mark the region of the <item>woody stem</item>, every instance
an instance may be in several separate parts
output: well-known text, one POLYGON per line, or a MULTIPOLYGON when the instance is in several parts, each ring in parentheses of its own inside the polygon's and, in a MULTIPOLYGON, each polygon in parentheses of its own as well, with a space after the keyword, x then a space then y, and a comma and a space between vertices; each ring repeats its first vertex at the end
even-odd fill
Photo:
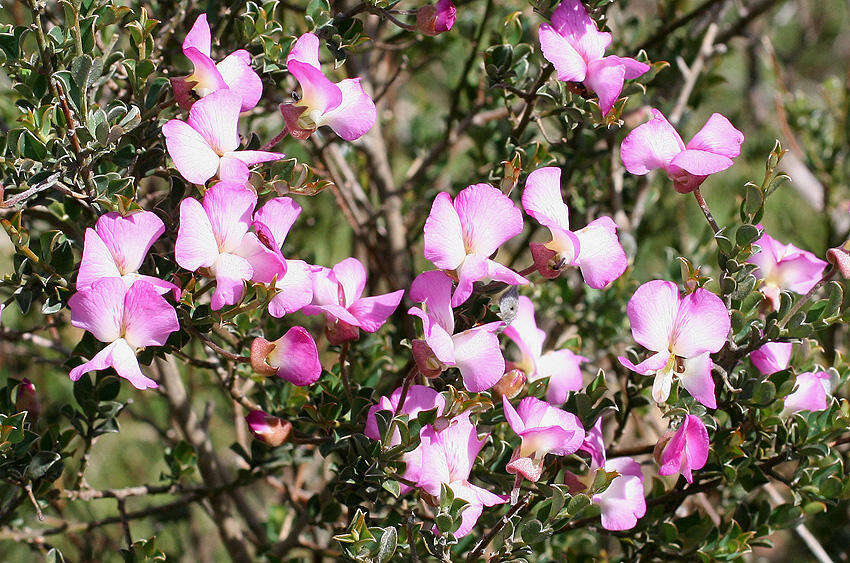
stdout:
POLYGON ((711 212, 704 198, 703 197, 699 188, 696 188, 692 191, 699 206, 715 234, 719 232, 720 229, 711 212))

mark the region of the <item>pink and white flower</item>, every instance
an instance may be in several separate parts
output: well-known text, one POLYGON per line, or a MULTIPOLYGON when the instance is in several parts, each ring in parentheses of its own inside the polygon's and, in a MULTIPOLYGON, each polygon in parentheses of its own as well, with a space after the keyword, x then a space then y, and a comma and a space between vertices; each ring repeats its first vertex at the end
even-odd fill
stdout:
POLYGON ((611 45, 612 37, 609 32, 600 32, 580 0, 562 0, 553 13, 550 24, 544 22, 539 29, 539 38, 543 55, 554 66, 558 80, 569 82, 583 82, 588 89, 596 93, 599 98, 599 105, 603 115, 608 115, 622 92, 624 80, 637 78, 649 70, 650 66, 631 58, 610 55, 605 57, 605 51, 611 45))
POLYGON ((689 484, 693 482, 692 472, 702 468, 707 461, 710 442, 706 428, 698 416, 687 415, 678 429, 666 445, 660 455, 660 466, 658 474, 663 476, 681 473, 689 484))
POLYGON ((307 330, 300 326, 294 326, 278 339, 270 342, 261 337, 256 338, 253 342, 251 348, 251 365, 259 373, 265 375, 275 375, 298 386, 307 386, 316 382, 321 377, 322 369, 316 344, 313 338, 307 330))
POLYGON ((557 278, 565 266, 579 267, 587 284, 596 289, 603 288, 621 276, 628 266, 628 260, 616 234, 617 226, 610 217, 604 216, 596 219, 583 228, 574 232, 570 230, 568 206, 564 203, 560 187, 561 170, 556 167, 544 167, 529 173, 522 199, 522 204, 526 212, 541 224, 549 229, 552 239, 546 243, 531 243, 531 250, 535 265, 540 274, 549 279, 557 278))
POLYGON ((622 365, 640 374, 656 376, 651 394, 656 402, 663 403, 669 395, 674 377, 678 376, 683 387, 696 399, 708 408, 716 408, 713 379, 711 375, 712 363, 709 354, 719 351, 724 345, 731 326, 729 313, 720 298, 707 290, 700 288, 682 298, 676 285, 670 281, 654 280, 640 286, 629 301, 627 310, 634 339, 654 354, 636 366, 625 357, 618 358, 622 365))
POLYGON ((509 425, 522 440, 520 447, 515 450, 506 468, 509 473, 521 475, 531 481, 536 481, 541 477, 545 455, 550 453, 560 456, 572 454, 582 446, 585 436, 585 432, 579 420, 574 414, 564 411, 534 397, 523 398, 516 411, 507 399, 503 396, 503 409, 509 425))
POLYGON ((701 130, 685 145, 678 133, 659 110, 651 109, 652 118, 629 133, 623 141, 621 147, 621 158, 626 170, 635 175, 644 175, 659 168, 664 170, 672 181, 676 190, 681 193, 690 193, 701 185, 709 175, 725 170, 733 165, 733 159, 740 154, 740 147, 744 140, 744 134, 733 126, 726 117, 718 113, 712 114, 701 130))
POLYGON ((830 396, 832 388, 830 373, 822 371, 817 372, 807 372, 797 375, 795 388, 793 392, 784 398, 785 412, 814 411, 825 410, 829 405, 830 396))
POLYGON ((425 35, 434 36, 452 29, 454 23, 456 18, 456 9, 451 0, 438 0, 436 4, 430 4, 420 7, 417 11, 417 15, 416 28, 425 35))
POLYGON ((333 345, 358 338, 360 329, 370 333, 376 332, 396 309, 402 298, 404 290, 368 297, 361 297, 366 285, 367 273, 362 263, 355 258, 351 257, 341 261, 330 269, 324 268, 314 273, 313 298, 312 303, 301 310, 306 314, 311 315, 324 314, 328 339, 333 345))
POLYGON ((750 354, 750 359, 755 367, 764 375, 770 375, 779 371, 786 370, 789 364, 792 352, 793 344, 789 342, 768 342, 750 354))
POLYGON ((469 534, 483 511, 483 508, 505 503, 508 498, 493 493, 470 483, 469 478, 475 459, 486 441, 487 437, 479 438, 475 426, 471 423, 468 412, 455 417, 440 431, 430 424, 421 434, 420 446, 406 457, 407 467, 404 477, 413 482, 426 493, 437 500, 441 497, 441 485, 446 485, 456 497, 469 502, 461 512, 462 523, 454 533, 455 537, 460 538, 469 534))
POLYGON ((473 327, 455 334, 455 321, 450 302, 452 281, 444 272, 436 270, 420 273, 411 285, 410 298, 415 302, 422 303, 422 307, 413 307, 408 310, 409 314, 419 317, 423 321, 424 347, 414 343, 414 357, 423 374, 435 377, 447 367, 457 367, 461 374, 465 388, 473 392, 480 392, 489 389, 499 381, 505 372, 505 361, 501 351, 497 334, 504 325, 501 321, 473 327))
POLYGON ((511 363, 525 372, 528 381, 534 381, 538 379, 548 378, 546 400, 553 404, 565 403, 568 392, 581 389, 583 384, 580 365, 588 359, 575 354, 570 349, 543 352, 544 332, 537 327, 534 316, 534 307, 532 302, 527 296, 520 296, 516 315, 510 325, 505 328, 504 334, 516 343, 521 353, 520 361, 511 363))
POLYGON ((137 389, 156 388, 158 384, 143 374, 136 358, 136 351, 148 346, 163 346, 171 333, 180 329, 175 309, 162 297, 152 285, 142 280, 135 281, 129 288, 120 277, 100 278, 87 288, 77 292, 69 300, 72 325, 90 332, 96 338, 107 345, 89 361, 71 370, 70 378, 76 382, 83 374, 112 367, 120 377, 125 378, 137 389))
POLYGON ((364 91, 360 78, 347 79, 334 83, 322 72, 319 57, 320 39, 312 33, 305 33, 299 37, 293 45, 287 57, 287 69, 297 80, 301 88, 301 97, 297 102, 281 104, 280 108, 290 135, 297 139, 306 139, 317 129, 322 126, 328 126, 343 139, 350 141, 356 140, 369 131, 376 122, 376 109, 372 98, 364 91))
POLYGON ((235 51, 216 64, 211 57, 211 34, 206 14, 200 14, 184 40, 182 47, 184 55, 192 62, 195 71, 189 76, 171 79, 172 88, 179 105, 185 109, 189 109, 193 102, 193 92, 199 99, 222 89, 228 89, 241 97, 240 111, 247 111, 255 107, 262 95, 263 87, 261 79, 251 67, 251 56, 247 51, 242 49, 235 51))
MULTIPOLYGON (((399 413, 407 415, 410 419, 414 419, 421 412, 436 409, 437 416, 441 416, 445 409, 445 400, 441 394, 429 387, 421 385, 410 385, 403 406, 399 413)), ((401 400, 403 388, 399 386, 390 396, 382 396, 376 404, 370 407, 365 425, 364 434, 374 440, 381 440, 376 414, 379 411, 388 411, 394 414, 401 400)), ((390 439, 389 446, 401 444, 401 435, 397 428, 390 439)), ((420 433, 425 431, 425 426, 420 433)))
POLYGON ((286 274, 286 264, 277 253, 263 244, 254 232, 249 232, 252 222, 252 215, 257 202, 257 194, 243 185, 221 182, 204 192, 203 203, 193 198, 185 198, 180 204, 180 222, 175 248, 175 257, 178 265, 193 272, 205 267, 216 280, 216 287, 211 299, 212 310, 237 303, 244 293, 245 282, 249 280, 266 284, 286 274))
POLYGON ((152 212, 141 210, 124 216, 114 212, 107 213, 98 218, 94 229, 86 228, 84 246, 76 282, 77 290, 86 289, 99 279, 110 277, 121 278, 129 288, 137 279, 150 283, 161 295, 172 290, 178 298, 180 290, 173 284, 152 276, 140 275, 138 271, 150 248, 166 230, 161 219, 152 212))
POLYGON ((621 531, 633 528, 639 519, 646 514, 646 503, 644 493, 644 478, 640 463, 629 457, 621 457, 605 461, 603 471, 619 473, 604 491, 593 495, 590 501, 599 506, 601 513, 601 525, 608 530, 621 531))
POLYGON ((202 184, 217 175, 223 181, 243 183, 248 180, 250 173, 249 166, 282 158, 284 154, 257 150, 239 150, 238 121, 242 98, 226 88, 212 93, 193 104, 187 121, 172 118, 162 126, 168 152, 176 168, 187 181, 197 184, 202 184))
POLYGON ((813 253, 799 248, 791 244, 782 244, 767 234, 763 234, 755 243, 761 250, 747 260, 758 267, 754 274, 762 280, 761 290, 775 311, 780 309, 780 292, 784 290, 799 294, 806 294, 819 282, 828 263, 816 257, 813 253))
POLYGON ((512 270, 490 259, 503 243, 523 231, 522 214, 512 201, 498 189, 487 184, 476 184, 464 188, 453 201, 448 192, 441 192, 436 196, 424 227, 424 256, 438 268, 453 273, 458 284, 452 297, 451 306, 456 307, 466 301, 472 292, 474 281, 495 280, 512 285, 522 285, 528 283, 526 279, 512 270))

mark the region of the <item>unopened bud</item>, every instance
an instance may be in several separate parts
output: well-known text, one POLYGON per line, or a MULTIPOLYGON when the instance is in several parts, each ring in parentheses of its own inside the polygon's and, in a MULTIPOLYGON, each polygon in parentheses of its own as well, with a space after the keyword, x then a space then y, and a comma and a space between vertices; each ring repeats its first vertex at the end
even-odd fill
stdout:
POLYGON ((414 340, 412 343, 412 352, 414 360, 420 372, 427 378, 434 378, 439 376, 442 372, 444 367, 424 340, 414 340))
POLYGON ((290 435, 292 428, 291 423, 274 416, 268 414, 261 410, 253 410, 246 417, 246 421, 251 431, 255 438, 273 447, 279 446, 287 441, 290 435))
POLYGON ((827 260, 833 265, 838 273, 845 279, 850 279, 850 240, 842 246, 830 249, 826 253, 827 260))
POLYGON ((518 395, 525 385, 526 379, 525 373, 519 369, 512 369, 505 373, 492 389, 496 393, 509 399, 513 398, 518 395))
POLYGON ((29 414, 29 419, 33 421, 38 418, 41 412, 41 405, 34 385, 29 379, 25 378, 17 388, 16 409, 19 412, 27 411, 29 414))
POLYGON ((325 326, 325 332, 330 344, 339 345, 352 340, 356 340, 359 336, 359 328, 343 321, 339 320, 335 321, 328 319, 325 326))
POLYGON ((456 16, 456 9, 451 0, 440 0, 434 5, 427 5, 418 9, 416 26, 419 31, 430 36, 434 36, 452 29, 456 16))

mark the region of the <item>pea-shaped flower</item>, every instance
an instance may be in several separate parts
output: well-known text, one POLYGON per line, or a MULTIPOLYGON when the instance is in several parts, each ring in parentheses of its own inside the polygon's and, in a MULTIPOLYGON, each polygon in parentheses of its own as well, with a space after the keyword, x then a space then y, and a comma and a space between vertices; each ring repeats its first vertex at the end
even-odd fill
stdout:
POLYGON ((795 389, 792 393, 785 397, 784 405, 787 412, 810 411, 819 411, 824 410, 828 407, 831 390, 831 378, 828 372, 820 371, 818 372, 807 372, 797 375, 795 389))
POLYGON ((664 437, 660 443, 663 447, 660 456, 658 475, 670 475, 681 473, 689 484, 693 482, 692 472, 702 468, 707 461, 710 442, 708 434, 705 426, 698 416, 687 415, 676 432, 664 447, 663 443, 664 437))
POLYGON ((764 234, 754 243, 761 249, 747 261, 759 267, 755 272, 756 276, 762 279, 761 291, 774 309, 778 311, 780 306, 780 291, 785 290, 799 294, 806 294, 819 282, 828 263, 816 257, 813 253, 799 248, 791 244, 783 244, 767 234, 764 234))

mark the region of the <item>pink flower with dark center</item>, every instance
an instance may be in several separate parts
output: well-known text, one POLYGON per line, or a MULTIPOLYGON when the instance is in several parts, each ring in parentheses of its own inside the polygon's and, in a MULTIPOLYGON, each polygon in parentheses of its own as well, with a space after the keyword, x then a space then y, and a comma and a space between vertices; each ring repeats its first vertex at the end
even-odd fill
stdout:
POLYGON ((453 201, 448 192, 442 192, 435 198, 424 227, 424 256, 438 268, 453 273, 458 284, 452 297, 451 306, 456 307, 466 301, 472 292, 474 281, 493 280, 513 285, 522 285, 528 283, 526 279, 510 269, 490 259, 503 243, 523 231, 522 214, 510 199, 499 190, 487 184, 475 184, 463 189, 453 201))
POLYGON ((560 456, 572 454, 582 446, 585 436, 585 432, 579 420, 574 414, 564 411, 534 397, 527 397, 522 400, 516 410, 504 396, 503 407, 507 422, 522 441, 520 447, 515 450, 506 468, 509 473, 521 475, 531 481, 536 481, 541 477, 545 455, 550 453, 560 456))
POLYGON ((761 249, 747 260, 758 267, 754 274, 762 280, 761 290, 776 312, 780 306, 780 292, 784 290, 803 295, 807 293, 819 282, 828 263, 818 258, 811 252, 800 249, 792 244, 783 244, 766 234, 764 234, 754 243, 761 249))
POLYGON ((91 286, 76 293, 69 300, 72 325, 90 332, 96 338, 107 345, 89 361, 71 370, 70 378, 76 382, 83 374, 112 367, 120 377, 125 378, 137 389, 156 388, 158 384, 143 374, 136 358, 137 351, 148 346, 163 346, 171 333, 180 329, 175 310, 148 282, 140 280, 135 282, 128 288, 122 278, 110 277, 97 280, 91 286))
POLYGON ((165 231, 165 227, 161 219, 153 213, 142 210, 123 216, 118 213, 111 212, 99 217, 94 229, 90 228, 86 229, 84 246, 76 283, 77 290, 88 288, 98 279, 110 277, 121 278, 129 288, 136 280, 143 280, 149 283, 161 294, 171 291, 175 292, 175 298, 179 298, 180 290, 173 284, 151 276, 141 275, 138 271, 150 248, 165 231))
POLYGON ((182 47, 184 53, 194 66, 193 74, 185 77, 171 78, 171 84, 178 104, 185 109, 189 109, 193 102, 193 95, 202 98, 221 89, 228 89, 241 97, 240 111, 244 112, 256 106, 262 94, 263 88, 261 79, 251 67, 251 55, 245 50, 241 49, 233 52, 217 64, 210 58, 211 48, 211 35, 206 14, 200 14, 184 40, 182 47))
POLYGON ((529 381, 548 378, 548 384, 546 396, 547 401, 554 404, 565 403, 568 392, 581 389, 583 384, 580 365, 588 359, 575 354, 571 350, 565 349, 543 352, 544 332, 537 327, 534 316, 534 307, 532 302, 527 296, 520 296, 516 316, 503 332, 518 345, 521 353, 521 360, 512 364, 524 371, 529 381))
POLYGON ((830 373, 821 371, 819 372, 807 372, 797 375, 795 388, 793 392, 785 397, 784 405, 786 412, 811 411, 818 411, 825 410, 829 405, 829 400, 832 388, 830 373))
POLYGON ((456 18, 456 9, 451 0, 439 0, 436 4, 429 4, 419 8, 417 11, 417 20, 416 25, 417 29, 426 35, 433 36, 451 30, 456 18))
POLYGON ((252 410, 245 418, 251 433, 259 440, 273 447, 279 446, 286 442, 291 434, 292 426, 290 422, 271 415, 261 410, 252 410))
POLYGON ((253 226, 261 242, 277 254, 286 265, 286 272, 276 279, 275 288, 277 292, 268 305, 268 313, 277 318, 298 311, 312 302, 313 296, 314 273, 321 271, 320 267, 310 265, 304 261, 285 259, 280 251, 288 233, 303 208, 289 197, 278 197, 269 201, 254 214, 253 226))
POLYGON ((412 307, 407 312, 422 319, 425 346, 414 346, 414 357, 423 374, 435 377, 447 367, 457 367, 461 374, 465 388, 473 392, 480 392, 489 389, 499 381, 505 372, 505 362, 499 344, 498 333, 505 323, 495 322, 477 326, 455 334, 455 321, 450 302, 452 281, 444 272, 434 270, 419 274, 411 285, 410 296, 412 301, 422 303, 421 307, 412 307))
POLYGON ((396 309, 402 298, 404 290, 398 290, 390 293, 368 297, 362 297, 367 277, 366 269, 360 261, 351 257, 338 262, 332 269, 324 268, 314 273, 313 298, 312 303, 301 310, 306 314, 311 315, 325 314, 326 332, 331 343, 338 344, 358 338, 360 329, 370 333, 376 332, 396 309))
POLYGON ((203 203, 193 198, 185 198, 180 204, 180 223, 175 248, 175 257, 178 265, 193 272, 205 267, 216 280, 216 287, 211 299, 212 310, 237 303, 244 293, 245 281, 250 280, 261 283, 270 283, 273 279, 282 277, 286 272, 286 262, 281 260, 279 254, 262 243, 255 232, 249 232, 252 222, 252 215, 257 202, 257 196, 253 191, 242 185, 221 182, 204 192, 203 203))
POLYGON ((693 482, 692 472, 702 468, 707 461, 710 442, 706 427, 698 417, 693 415, 687 415, 679 428, 666 445, 661 454, 658 475, 670 475, 681 473, 689 484, 693 482))
POLYGON ((470 421, 468 412, 455 417, 439 431, 431 424, 422 432, 420 446, 406 457, 407 467, 404 477, 413 482, 426 493, 438 501, 441 493, 441 485, 446 485, 456 497, 468 502, 461 512, 462 524, 454 533, 455 537, 460 538, 469 534, 483 511, 483 508, 505 503, 508 498, 493 493, 470 483, 470 474, 477 456, 486 441, 487 437, 479 438, 475 427, 470 421))
POLYGON ((610 55, 605 57, 605 52, 613 40, 609 32, 600 32, 580 0, 562 0, 553 13, 550 24, 544 22, 539 29, 539 38, 543 55, 554 66, 558 80, 569 82, 583 82, 586 87, 597 94, 599 98, 599 105, 603 115, 608 115, 622 92, 624 80, 637 78, 649 70, 650 66, 631 58, 610 55))
POLYGON ((192 105, 187 122, 173 118, 162 126, 168 152, 176 168, 187 181, 197 184, 202 184, 217 175, 223 181, 246 183, 250 174, 249 166, 283 158, 284 154, 257 150, 237 150, 239 146, 238 123, 241 99, 239 95, 227 89, 222 89, 210 94, 192 105))
POLYGON ((621 158, 626 170, 635 175, 644 175, 655 169, 663 169, 674 184, 674 188, 681 193, 690 193, 701 185, 709 175, 728 169, 733 165, 733 159, 740 154, 740 148, 745 136, 731 124, 727 118, 718 113, 712 114, 701 130, 685 145, 678 133, 659 110, 652 109, 652 119, 632 130, 623 141, 621 147, 621 158))
POLYGON ((596 289, 603 288, 621 276, 628 266, 628 260, 616 234, 617 226, 610 217, 604 216, 596 219, 583 228, 574 232, 569 229, 569 209, 563 200, 560 187, 561 170, 556 167, 544 167, 529 173, 522 199, 522 204, 526 212, 541 224, 549 229, 552 239, 546 243, 531 243, 531 252, 538 271, 545 277, 551 279, 558 277, 565 266, 578 266, 587 284, 596 289))
POLYGON ((292 47, 287 57, 287 69, 297 80, 301 88, 300 100, 279 105, 289 133, 295 139, 306 139, 317 129, 322 126, 328 126, 343 139, 350 141, 356 140, 369 131, 376 122, 376 110, 373 100, 363 89, 360 78, 347 79, 334 83, 322 72, 319 57, 320 39, 312 33, 305 33, 299 37, 292 47))
POLYGON ((765 344, 750 354, 750 359, 755 367, 764 375, 770 375, 779 371, 786 370, 789 364, 792 352, 793 344, 789 342, 770 342, 765 344))
POLYGON ((637 365, 623 357, 618 358, 622 365, 638 373, 655 377, 652 393, 654 400, 662 404, 668 398, 675 375, 694 398, 709 408, 716 408, 713 379, 711 375, 712 363, 709 354, 719 351, 723 346, 731 326, 729 313, 720 298, 707 290, 700 288, 682 298, 676 285, 670 281, 654 280, 640 286, 629 301, 627 309, 634 340, 655 354, 637 365))
POLYGON ((289 329, 285 334, 275 341, 268 341, 261 337, 256 338, 253 342, 251 348, 251 363, 254 370, 263 375, 275 375, 298 386, 307 386, 316 382, 321 377, 322 369, 316 344, 313 338, 305 328, 296 326, 289 329))

